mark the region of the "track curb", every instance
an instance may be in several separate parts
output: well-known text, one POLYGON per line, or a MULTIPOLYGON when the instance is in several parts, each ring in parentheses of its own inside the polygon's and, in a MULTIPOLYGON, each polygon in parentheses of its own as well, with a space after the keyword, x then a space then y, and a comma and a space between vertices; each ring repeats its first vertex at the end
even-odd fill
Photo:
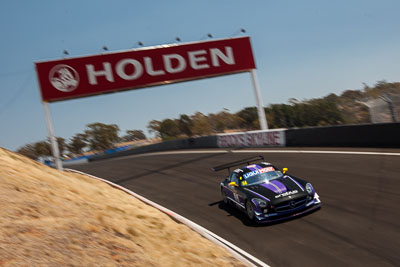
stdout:
POLYGON ((170 210, 132 191, 114 183, 102 178, 97 177, 83 172, 72 169, 65 168, 64 171, 85 175, 94 179, 102 181, 116 188, 125 192, 147 204, 156 208, 166 214, 174 220, 178 222, 182 223, 186 225, 193 230, 214 243, 225 248, 230 254, 243 263, 248 266, 257 266, 268 267, 270 266, 250 254, 243 250, 226 240, 212 232, 199 225, 188 219, 170 210))

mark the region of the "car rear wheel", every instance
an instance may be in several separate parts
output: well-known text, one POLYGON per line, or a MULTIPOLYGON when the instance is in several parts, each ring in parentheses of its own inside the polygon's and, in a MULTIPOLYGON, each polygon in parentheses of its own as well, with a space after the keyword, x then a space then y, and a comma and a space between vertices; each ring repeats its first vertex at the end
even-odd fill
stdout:
POLYGON ((221 189, 221 196, 224 204, 227 204, 225 205, 229 204, 229 201, 227 197, 224 189, 222 187, 221 189))
POLYGON ((246 201, 246 212, 249 219, 253 221, 255 217, 254 208, 250 201, 246 201))

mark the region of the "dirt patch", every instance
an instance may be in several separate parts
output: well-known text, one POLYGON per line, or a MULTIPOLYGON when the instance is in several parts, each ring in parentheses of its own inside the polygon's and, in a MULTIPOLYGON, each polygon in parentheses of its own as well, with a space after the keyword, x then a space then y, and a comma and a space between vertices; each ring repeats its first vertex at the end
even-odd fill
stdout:
POLYGON ((153 266, 244 266, 225 250, 204 238, 184 225, 177 223, 165 214, 125 193, 106 184, 83 175, 61 172, 4 149, 0 149, 0 266, 153 266))

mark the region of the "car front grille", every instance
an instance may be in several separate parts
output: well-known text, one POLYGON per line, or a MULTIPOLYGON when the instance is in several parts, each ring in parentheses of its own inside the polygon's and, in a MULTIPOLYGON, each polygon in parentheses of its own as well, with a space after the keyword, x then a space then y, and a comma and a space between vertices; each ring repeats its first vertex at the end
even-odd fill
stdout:
POLYGON ((284 212, 296 209, 297 208, 306 204, 306 197, 303 198, 292 200, 287 201, 277 206, 275 206, 275 211, 278 212, 284 212))

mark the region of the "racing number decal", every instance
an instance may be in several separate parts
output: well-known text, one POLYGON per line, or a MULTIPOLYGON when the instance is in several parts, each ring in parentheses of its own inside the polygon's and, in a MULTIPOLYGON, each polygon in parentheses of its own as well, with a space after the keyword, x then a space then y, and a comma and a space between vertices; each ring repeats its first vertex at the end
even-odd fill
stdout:
POLYGON ((244 186, 247 185, 247 181, 242 181, 242 185, 244 186))
POLYGON ((238 202, 239 202, 239 197, 237 193, 233 192, 235 200, 238 202))

